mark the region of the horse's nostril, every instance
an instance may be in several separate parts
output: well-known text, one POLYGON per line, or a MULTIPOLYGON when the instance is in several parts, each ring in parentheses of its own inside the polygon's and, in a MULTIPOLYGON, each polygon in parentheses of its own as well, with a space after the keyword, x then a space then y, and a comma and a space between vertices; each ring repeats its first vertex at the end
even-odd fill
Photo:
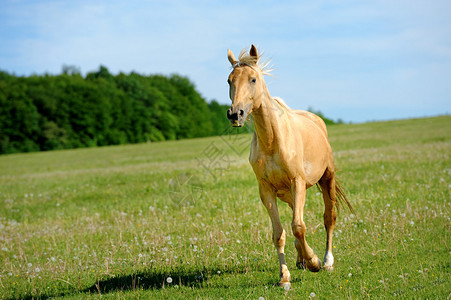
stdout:
POLYGON ((244 110, 241 109, 240 112, 240 116, 243 116, 244 114, 244 110))

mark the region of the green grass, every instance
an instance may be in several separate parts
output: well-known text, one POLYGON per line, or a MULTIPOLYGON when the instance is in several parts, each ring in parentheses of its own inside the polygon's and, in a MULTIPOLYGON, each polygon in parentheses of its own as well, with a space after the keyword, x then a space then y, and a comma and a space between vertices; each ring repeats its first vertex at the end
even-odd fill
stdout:
MULTIPOLYGON (((268 299, 283 298, 308 299, 313 292, 317 299, 346 298, 448 298, 451 292, 450 205, 451 177, 451 115, 433 118, 361 124, 330 126, 329 134, 339 170, 339 176, 356 211, 354 216, 344 209, 339 213, 334 242, 335 270, 331 273, 325 272, 313 273, 295 268, 295 250, 290 228, 291 212, 287 205, 280 203, 281 221, 289 235, 286 250, 288 263, 292 277, 292 289, 288 292, 278 287, 278 260, 271 238, 270 220, 259 199, 255 177, 247 160, 250 135, 231 136, 136 145, 0 156, 0 299, 94 298, 116 299, 129 298, 181 298, 268 299)), ((325 231, 322 223, 323 203, 317 189, 308 190, 305 218, 308 228, 307 240, 321 259, 325 249, 325 231)))

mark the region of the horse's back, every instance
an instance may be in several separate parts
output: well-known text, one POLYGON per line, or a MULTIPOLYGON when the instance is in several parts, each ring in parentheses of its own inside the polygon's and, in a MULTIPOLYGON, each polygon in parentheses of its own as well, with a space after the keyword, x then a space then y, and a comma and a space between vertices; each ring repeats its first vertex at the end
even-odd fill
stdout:
POLYGON ((308 111, 300 110, 293 110, 294 113, 303 118, 307 119, 311 121, 321 129, 326 136, 327 138, 327 129, 324 121, 320 117, 315 114, 308 111))

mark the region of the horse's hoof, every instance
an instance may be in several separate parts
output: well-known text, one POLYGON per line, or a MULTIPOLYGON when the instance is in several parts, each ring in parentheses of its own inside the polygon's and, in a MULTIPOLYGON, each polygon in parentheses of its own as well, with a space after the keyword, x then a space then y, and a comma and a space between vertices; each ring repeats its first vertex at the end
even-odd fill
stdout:
POLYGON ((333 266, 323 266, 323 269, 329 272, 332 272, 333 270, 333 266))
POLYGON ((315 255, 310 262, 312 263, 307 263, 307 268, 312 272, 317 272, 321 270, 321 260, 315 255), (316 259, 316 263, 315 261, 316 259))
POLYGON ((290 282, 285 281, 283 282, 279 282, 279 286, 283 288, 284 290, 289 291, 291 289, 291 285, 290 282))

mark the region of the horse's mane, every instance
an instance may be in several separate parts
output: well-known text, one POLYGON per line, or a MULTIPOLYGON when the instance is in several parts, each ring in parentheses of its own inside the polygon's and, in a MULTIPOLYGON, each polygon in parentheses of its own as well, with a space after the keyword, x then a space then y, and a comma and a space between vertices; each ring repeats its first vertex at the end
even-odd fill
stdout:
POLYGON ((270 60, 262 60, 262 56, 261 51, 258 51, 258 54, 256 59, 255 57, 250 55, 247 49, 242 49, 238 57, 238 62, 233 66, 234 68, 241 65, 246 65, 250 67, 255 68, 256 65, 258 70, 264 75, 269 75, 272 70, 269 66, 270 62, 270 60))
POLYGON ((280 105, 285 108, 289 110, 291 109, 289 107, 282 98, 278 97, 274 97, 273 99, 280 105))

